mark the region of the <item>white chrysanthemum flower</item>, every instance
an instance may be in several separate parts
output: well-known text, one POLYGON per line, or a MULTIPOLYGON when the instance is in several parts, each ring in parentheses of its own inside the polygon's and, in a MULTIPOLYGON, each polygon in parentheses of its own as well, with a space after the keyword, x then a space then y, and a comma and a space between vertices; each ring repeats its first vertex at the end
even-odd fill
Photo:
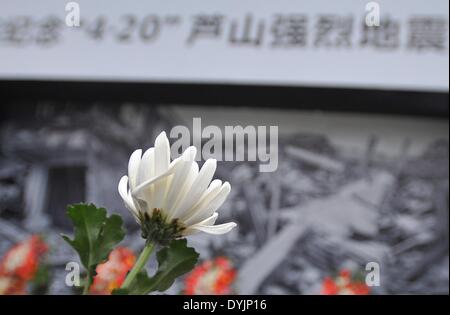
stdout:
POLYGON ((190 147, 177 159, 170 161, 170 146, 166 135, 163 131, 155 140, 155 146, 149 149, 142 155, 142 150, 135 150, 130 158, 128 166, 128 176, 123 176, 119 183, 118 190, 127 207, 141 226, 144 238, 161 243, 168 241, 174 238, 190 235, 200 231, 212 234, 223 234, 228 232, 237 225, 232 222, 218 225, 214 225, 218 215, 216 211, 223 204, 231 189, 230 184, 217 179, 212 180, 216 167, 216 160, 208 159, 200 169, 195 161, 196 147, 190 147))

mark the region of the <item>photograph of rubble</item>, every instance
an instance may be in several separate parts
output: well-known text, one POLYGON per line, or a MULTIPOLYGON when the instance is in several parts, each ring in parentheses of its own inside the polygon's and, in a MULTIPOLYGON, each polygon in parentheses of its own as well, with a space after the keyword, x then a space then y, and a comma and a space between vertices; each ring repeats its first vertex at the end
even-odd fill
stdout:
MULTIPOLYGON (((189 237, 188 241, 200 254, 200 262, 192 272, 179 278, 165 293, 172 294, 412 294, 449 294, 449 268, 449 139, 448 120, 416 117, 274 109, 231 108, 208 106, 91 103, 82 104, 41 102, 11 106, 1 109, 0 140, 0 256, 3 260, 15 245, 25 242, 37 251, 32 257, 45 267, 45 274, 35 267, 36 281, 11 289, 18 293, 73 294, 78 289, 66 285, 67 262, 78 261, 76 253, 66 245, 60 234, 72 232, 71 223, 66 215, 66 206, 78 202, 93 203, 123 216, 127 234, 117 255, 119 262, 136 255, 142 247, 141 232, 117 192, 117 184, 127 166, 129 153, 136 148, 149 148, 162 130, 168 133, 177 125, 193 130, 193 118, 201 118, 203 126, 212 125, 222 128, 230 124, 244 126, 279 125, 277 167, 274 172, 260 172, 259 161, 218 161, 215 177, 228 181, 232 189, 220 212, 219 222, 235 221, 238 227, 222 237, 203 233, 189 237), (379 285, 368 286, 364 281, 369 263, 375 263, 379 271, 379 285)), ((91 286, 91 293, 109 294, 100 279, 91 286)), ((19 259, 33 259, 18 255, 16 265, 30 263, 19 259)), ((150 273, 157 262, 152 258, 147 268, 150 273)), ((9 287, 0 276, 0 291, 9 287)), ((249 153, 246 141, 241 149, 249 153)))
POLYGON ((449 0, 301 0, 225 0, 117 1, 103 0, 0 0, 0 314, 10 301, 14 310, 43 300, 45 313, 73 311, 104 314, 107 306, 124 315, 133 309, 152 314, 155 307, 166 312, 276 312, 292 303, 296 311, 329 307, 331 311, 387 311, 384 299, 400 299, 403 313, 421 303, 428 313, 449 292, 449 0), (427 304, 418 296, 431 296, 427 304))

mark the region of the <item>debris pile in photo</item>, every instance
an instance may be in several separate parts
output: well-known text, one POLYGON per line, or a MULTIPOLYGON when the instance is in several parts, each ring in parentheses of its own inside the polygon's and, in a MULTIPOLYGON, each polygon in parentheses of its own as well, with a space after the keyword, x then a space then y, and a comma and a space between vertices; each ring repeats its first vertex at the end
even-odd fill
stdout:
MULTIPOLYGON (((449 273, 448 197, 449 193, 449 142, 438 138, 418 156, 408 155, 409 139, 400 144, 397 157, 387 157, 377 152, 377 135, 360 144, 363 154, 355 155, 331 144, 324 129, 323 134, 295 134, 279 137, 279 169, 273 173, 259 173, 259 162, 218 162, 217 177, 231 182, 232 192, 221 212, 220 221, 236 220, 238 229, 220 238, 202 234, 189 239, 204 259, 225 256, 231 260, 237 271, 234 292, 244 294, 319 294, 322 280, 344 268, 364 274, 367 262, 379 262, 381 278, 380 286, 371 288, 372 293, 448 293, 449 273)), ((51 276, 48 294, 70 294, 72 289, 64 285, 66 262, 76 261, 75 253, 65 246, 59 234, 71 228, 65 216, 64 204, 84 200, 93 202, 123 216, 130 234, 123 244, 135 250, 142 245, 138 228, 123 206, 117 191, 117 182, 126 167, 130 149, 149 147, 159 131, 168 130, 177 123, 174 117, 163 115, 156 107, 131 105, 109 106, 89 105, 85 107, 56 104, 39 104, 24 111, 12 112, 0 123, 0 257, 14 244, 37 232, 43 234, 50 248, 48 256, 51 276)), ((168 293, 179 293, 182 289, 182 282, 178 282, 168 293)))

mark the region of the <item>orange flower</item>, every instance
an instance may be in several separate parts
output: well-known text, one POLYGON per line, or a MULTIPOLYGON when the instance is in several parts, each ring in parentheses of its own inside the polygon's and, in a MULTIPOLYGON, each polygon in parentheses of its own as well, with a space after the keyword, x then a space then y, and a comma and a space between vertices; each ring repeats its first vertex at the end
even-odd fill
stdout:
POLYGON ((26 284, 35 277, 42 256, 48 251, 48 247, 42 239, 38 235, 33 235, 28 239, 13 246, 4 256, 0 262, 0 295, 5 294, 26 294, 26 284))
POLYGON ((340 271, 339 276, 334 279, 327 277, 323 280, 321 294, 328 295, 368 295, 370 292, 370 288, 364 283, 360 281, 353 280, 351 272, 345 269, 340 271))
POLYGON ((204 294, 217 295, 230 294, 232 290, 231 287, 236 275, 236 271, 232 266, 231 262, 226 257, 217 257, 216 259, 207 261, 198 266, 186 277, 184 294, 189 295, 199 295, 204 294))
POLYGON ((23 280, 28 281, 33 279, 38 268, 41 257, 48 251, 48 247, 39 236, 33 235, 28 239, 12 247, 4 256, 0 263, 0 275, 17 277, 23 280))
POLYGON ((90 288, 90 293, 95 294, 101 294, 105 295, 110 294, 115 289, 121 286, 129 270, 133 267, 136 258, 134 254, 130 249, 123 247, 118 247, 111 252, 106 262, 97 266, 96 270, 97 274, 94 278, 93 283, 90 288))
POLYGON ((12 277, 1 275, 0 276, 0 295, 22 295, 26 294, 26 281, 16 277, 12 277))
POLYGON ((321 294, 328 295, 337 295, 339 290, 338 286, 337 285, 333 279, 329 277, 326 277, 323 282, 322 285, 322 287, 321 294))

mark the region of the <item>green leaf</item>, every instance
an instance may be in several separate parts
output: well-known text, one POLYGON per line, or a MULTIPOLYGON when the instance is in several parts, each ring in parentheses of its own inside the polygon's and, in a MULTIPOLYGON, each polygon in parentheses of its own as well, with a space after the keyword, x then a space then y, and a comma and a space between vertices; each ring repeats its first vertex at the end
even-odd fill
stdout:
POLYGON ((40 263, 37 269, 34 277, 31 282, 31 293, 34 295, 45 294, 49 286, 50 274, 48 266, 45 264, 40 263))
POLYGON ((119 289, 122 290, 128 290, 126 291, 114 292, 114 294, 119 295, 144 295, 149 293, 156 290, 152 289, 154 285, 154 283, 153 278, 149 278, 147 273, 144 269, 142 271, 138 273, 135 279, 128 289, 119 289))
POLYGON ((168 247, 164 248, 157 253, 158 267, 157 273, 151 278, 152 282, 152 286, 148 289, 152 291, 156 290, 161 291, 165 291, 172 285, 176 278, 192 270, 195 266, 198 260, 199 255, 192 247, 187 247, 187 243, 186 239, 179 239, 171 242, 168 247))
POLYGON ((117 288, 113 290, 111 294, 114 295, 128 295, 130 292, 130 290, 125 288, 117 288))
POLYGON ((168 246, 163 248, 157 253, 158 269, 156 273, 153 277, 149 278, 145 270, 141 271, 136 277, 134 282, 129 288, 129 294, 147 294, 153 291, 165 291, 173 284, 176 278, 192 270, 196 265, 199 255, 193 248, 187 246, 187 239, 173 240, 168 246))
POLYGON ((95 269, 98 264, 104 262, 113 248, 124 238, 125 232, 122 226, 122 220, 120 216, 116 215, 107 216, 106 208, 98 208, 92 204, 77 204, 68 206, 67 213, 74 225, 74 240, 63 234, 62 236, 64 240, 75 249, 79 256, 81 262, 87 270, 89 285, 95 274, 95 269))

